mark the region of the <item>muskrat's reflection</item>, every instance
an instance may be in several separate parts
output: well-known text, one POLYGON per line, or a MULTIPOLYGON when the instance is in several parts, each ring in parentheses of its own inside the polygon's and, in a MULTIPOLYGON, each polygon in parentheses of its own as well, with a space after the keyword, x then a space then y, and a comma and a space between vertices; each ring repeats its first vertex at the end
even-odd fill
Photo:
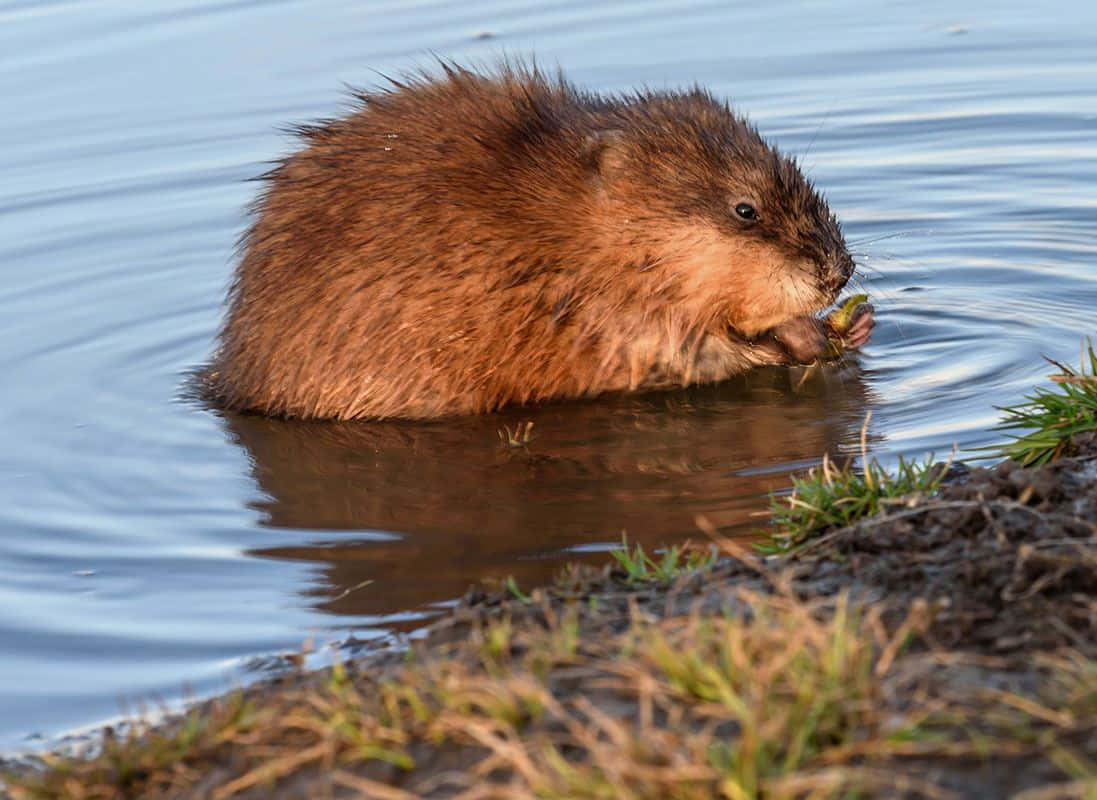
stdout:
POLYGON ((583 545, 619 541, 623 532, 649 549, 699 536, 692 519, 699 513, 730 534, 746 535, 760 523, 756 515, 767 507, 767 492, 788 485, 788 472, 854 440, 863 414, 864 386, 853 366, 814 374, 793 390, 798 371, 766 370, 717 386, 656 395, 619 397, 426 424, 289 422, 248 415, 227 415, 227 426, 252 457, 254 476, 267 497, 256 504, 265 514, 263 525, 324 531, 302 536, 302 545, 253 549, 252 555, 323 563, 324 585, 310 590, 320 608, 337 614, 384 615, 454 598, 484 577, 513 575, 524 586, 546 580, 583 545), (526 448, 511 448, 500 442, 499 429, 527 420, 534 422, 533 439, 526 448))

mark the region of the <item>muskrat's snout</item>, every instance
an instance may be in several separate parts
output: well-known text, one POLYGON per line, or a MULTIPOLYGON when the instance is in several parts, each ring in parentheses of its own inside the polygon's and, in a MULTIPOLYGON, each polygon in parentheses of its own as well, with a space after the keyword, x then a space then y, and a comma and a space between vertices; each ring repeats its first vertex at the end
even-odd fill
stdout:
POLYGON ((815 193, 808 182, 803 182, 805 205, 798 218, 813 220, 815 224, 798 234, 801 252, 808 254, 814 263, 816 287, 824 299, 824 306, 834 301, 841 290, 853 275, 855 264, 850 254, 838 219, 830 210, 822 196, 815 193))

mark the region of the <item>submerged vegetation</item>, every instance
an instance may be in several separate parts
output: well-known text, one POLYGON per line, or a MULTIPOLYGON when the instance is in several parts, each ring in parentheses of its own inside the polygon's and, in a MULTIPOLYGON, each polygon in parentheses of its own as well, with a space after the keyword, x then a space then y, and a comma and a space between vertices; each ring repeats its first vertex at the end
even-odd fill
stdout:
POLYGON ((497 432, 499 438, 504 445, 514 448, 521 448, 527 446, 533 439, 533 433, 534 421, 519 421, 513 430, 507 425, 503 425, 497 432))

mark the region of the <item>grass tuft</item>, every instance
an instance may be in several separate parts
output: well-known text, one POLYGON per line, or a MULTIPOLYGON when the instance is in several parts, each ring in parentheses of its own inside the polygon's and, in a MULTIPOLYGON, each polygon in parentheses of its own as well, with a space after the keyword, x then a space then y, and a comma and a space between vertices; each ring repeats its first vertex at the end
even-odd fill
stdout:
POLYGON ((725 796, 746 798, 766 796, 766 783, 799 771, 831 749, 840 748, 879 724, 881 697, 880 679, 875 673, 880 651, 864 634, 861 613, 850 606, 846 597, 839 598, 834 612, 825 623, 817 621, 806 606, 744 594, 758 617, 749 627, 732 618, 714 617, 687 630, 654 630, 639 651, 673 689, 707 705, 712 703, 712 716, 733 723, 738 735, 733 741, 713 740, 708 751, 709 763, 718 769, 725 796))
POLYGON ((772 497, 771 512, 774 528, 757 547, 763 552, 769 554, 786 552, 805 542, 830 530, 847 526, 859 520, 898 505, 908 505, 936 493, 952 461, 936 464, 931 453, 922 460, 907 460, 901 456, 894 474, 867 456, 867 431, 872 412, 867 415, 861 434, 862 469, 855 469, 850 462, 839 468, 825 454, 821 466, 810 470, 805 477, 793 478, 793 489, 791 494, 772 497))
POLYGON ((1026 397, 1026 403, 998 408, 1006 414, 997 430, 1031 429, 1000 448, 999 455, 1015 460, 1024 466, 1038 466, 1072 453, 1072 439, 1080 433, 1097 430, 1097 356, 1091 341, 1087 341, 1086 351, 1081 360, 1080 370, 1076 371, 1061 363, 1047 359, 1061 371, 1049 377, 1058 385, 1052 389, 1039 388, 1026 397))
POLYGON ((630 551, 626 533, 622 535, 621 547, 609 552, 618 565, 626 574, 629 583, 670 583, 681 575, 705 571, 715 562, 716 556, 715 550, 711 548, 701 548, 687 543, 682 546, 671 546, 663 548, 658 558, 653 557, 645 552, 642 546, 637 544, 630 551))

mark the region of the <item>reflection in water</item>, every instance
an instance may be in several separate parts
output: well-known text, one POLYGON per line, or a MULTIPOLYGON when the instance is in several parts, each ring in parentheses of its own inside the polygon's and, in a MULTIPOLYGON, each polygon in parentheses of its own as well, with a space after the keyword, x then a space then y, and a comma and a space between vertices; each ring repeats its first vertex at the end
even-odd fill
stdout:
POLYGON ((853 364, 819 371, 765 369, 721 385, 655 395, 617 397, 431 423, 327 423, 272 420, 252 415, 226 415, 226 424, 251 457, 254 476, 268 498, 258 503, 267 526, 326 531, 301 545, 255 549, 252 555, 321 563, 325 585, 314 590, 319 608, 335 614, 370 615, 398 613, 456 597, 481 578, 514 575, 522 586, 545 580, 565 561, 577 558, 575 548, 619 541, 622 531, 648 548, 697 536, 693 515, 703 513, 719 528, 734 535, 750 535, 769 491, 788 486, 787 472, 851 444, 861 424, 866 390, 853 364), (523 449, 502 444, 497 430, 524 420, 534 421, 534 439, 523 449))

